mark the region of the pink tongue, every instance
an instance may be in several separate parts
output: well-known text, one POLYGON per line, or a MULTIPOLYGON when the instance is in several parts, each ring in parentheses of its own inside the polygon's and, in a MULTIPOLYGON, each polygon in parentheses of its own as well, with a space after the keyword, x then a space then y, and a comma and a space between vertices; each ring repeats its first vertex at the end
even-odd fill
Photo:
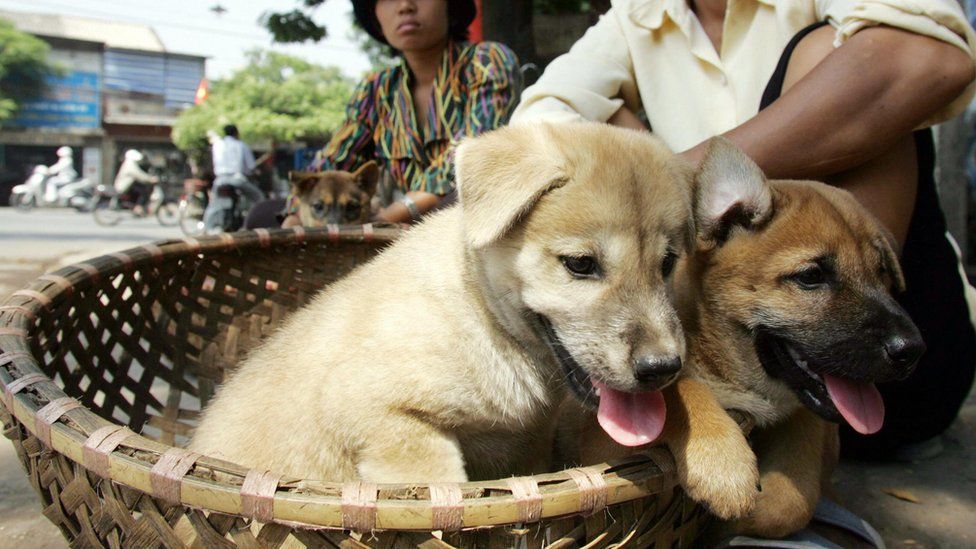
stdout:
POLYGON ((829 375, 824 375, 824 379, 829 395, 837 409, 854 430, 862 434, 872 434, 881 429, 884 419, 884 405, 881 395, 873 383, 867 382, 859 382, 840 378, 829 375))
POLYGON ((653 442, 660 434, 665 424, 666 408, 664 398, 660 391, 640 393, 628 393, 612 389, 602 383, 594 381, 594 386, 600 390, 600 399, 598 413, 598 422, 608 435, 619 444, 626 446, 637 446, 653 442))

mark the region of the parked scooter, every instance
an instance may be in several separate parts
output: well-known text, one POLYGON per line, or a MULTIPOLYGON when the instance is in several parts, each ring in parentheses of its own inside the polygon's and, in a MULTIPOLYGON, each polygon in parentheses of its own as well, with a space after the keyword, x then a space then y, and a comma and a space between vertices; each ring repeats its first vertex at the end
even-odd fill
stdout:
POLYGON ((48 166, 38 165, 24 183, 13 187, 9 200, 10 206, 18 208, 23 211, 28 211, 34 207, 72 207, 81 212, 90 211, 94 194, 94 186, 86 177, 66 182, 60 182, 51 176, 48 166))

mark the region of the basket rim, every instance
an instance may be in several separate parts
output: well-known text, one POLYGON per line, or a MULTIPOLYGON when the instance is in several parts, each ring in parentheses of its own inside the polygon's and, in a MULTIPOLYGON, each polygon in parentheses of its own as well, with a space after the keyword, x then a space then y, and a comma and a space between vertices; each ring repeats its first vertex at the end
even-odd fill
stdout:
MULTIPOLYGON (((658 446, 619 460, 545 474, 465 483, 399 484, 330 481, 284 477, 259 469, 252 469, 209 456, 199 456, 186 464, 187 451, 149 439, 99 415, 66 394, 54 380, 46 376, 30 350, 31 327, 37 312, 72 296, 75 289, 147 264, 189 256, 285 245, 392 242, 403 230, 395 226, 329 226, 319 229, 260 229, 207 237, 164 240, 89 259, 46 274, 0 302, 0 380, 3 384, 2 402, 13 417, 48 446, 97 475, 172 503, 297 527, 354 530, 456 530, 531 523, 544 519, 590 513, 612 505, 666 492, 677 486, 674 461, 668 449, 658 446), (195 467, 244 479, 239 483, 205 478, 180 470, 195 467), (403 499, 402 491, 413 492, 418 499, 403 499), (172 466, 163 474, 161 461, 172 466), (172 467, 174 460, 184 467, 172 467)), ((741 414, 736 419, 745 432, 752 428, 752 420, 741 414)))

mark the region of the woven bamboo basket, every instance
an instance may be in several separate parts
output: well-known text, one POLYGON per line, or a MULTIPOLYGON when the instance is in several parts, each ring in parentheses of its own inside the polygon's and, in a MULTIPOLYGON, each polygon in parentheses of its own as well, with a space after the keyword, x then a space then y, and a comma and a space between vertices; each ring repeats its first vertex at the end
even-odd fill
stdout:
POLYGON ((204 547, 277 547, 286 542, 313 547, 603 547, 607 546, 672 547, 689 545, 710 516, 677 488, 673 459, 665 449, 653 449, 623 460, 543 475, 458 484, 393 485, 286 478, 271 471, 255 470, 182 450, 202 408, 239 359, 315 292, 373 256, 399 234, 397 229, 366 226, 317 230, 261 230, 197 239, 166 241, 100 257, 47 274, 11 296, 0 308, 0 379, 4 387, 0 420, 43 504, 43 512, 75 547, 181 547, 189 524, 204 547))

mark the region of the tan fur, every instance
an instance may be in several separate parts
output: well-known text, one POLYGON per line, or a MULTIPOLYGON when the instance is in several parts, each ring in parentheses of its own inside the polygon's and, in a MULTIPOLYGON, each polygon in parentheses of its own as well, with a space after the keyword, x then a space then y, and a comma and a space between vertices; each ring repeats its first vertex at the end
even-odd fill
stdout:
POLYGON ((639 390, 632 371, 632 358, 640 353, 681 352, 685 342, 660 269, 668 248, 683 250, 693 231, 691 170, 652 136, 595 124, 507 128, 462 143, 456 155, 461 205, 429 217, 369 263, 321 293, 248 357, 207 406, 190 446, 192 450, 290 475, 336 481, 355 479, 403 482, 460 481, 540 472, 548 467, 555 408, 565 394, 564 376, 541 334, 535 315, 544 315, 584 369, 620 390, 639 390), (571 278, 558 256, 597 255, 606 273, 600 281, 571 278))
MULTIPOLYGON (((904 283, 886 231, 845 191, 814 182, 774 181, 762 183, 769 193, 756 193, 757 200, 730 227, 722 241, 714 241, 707 230, 698 251, 679 263, 675 277, 676 301, 688 342, 688 359, 682 375, 688 376, 668 391, 668 424, 662 439, 675 455, 683 486, 694 499, 705 502, 718 517, 740 520, 727 524, 726 531, 779 538, 806 525, 833 469, 837 453, 836 428, 808 411, 785 384, 769 376, 758 361, 750 328, 769 320, 753 316, 760 310, 795 324, 811 326, 827 322, 840 323, 858 308, 858 303, 834 299, 816 302, 782 284, 782 278, 827 249, 837 255, 840 270, 850 285, 880 291, 904 283), (753 463, 745 441, 722 408, 744 410, 757 420, 756 441, 762 492, 749 495, 742 481, 753 463)), ((579 456, 585 464, 625 455, 633 451, 613 444, 590 416, 582 420, 570 418, 570 426, 560 425, 562 434, 579 435, 579 456)), ((752 162, 738 156, 736 162, 752 162)))
POLYGON ((371 213, 370 202, 375 193, 379 176, 378 165, 373 161, 369 161, 354 172, 336 171, 310 172, 289 172, 289 179, 295 195, 299 200, 299 218, 304 227, 321 227, 327 224, 362 224, 368 221, 371 213))

